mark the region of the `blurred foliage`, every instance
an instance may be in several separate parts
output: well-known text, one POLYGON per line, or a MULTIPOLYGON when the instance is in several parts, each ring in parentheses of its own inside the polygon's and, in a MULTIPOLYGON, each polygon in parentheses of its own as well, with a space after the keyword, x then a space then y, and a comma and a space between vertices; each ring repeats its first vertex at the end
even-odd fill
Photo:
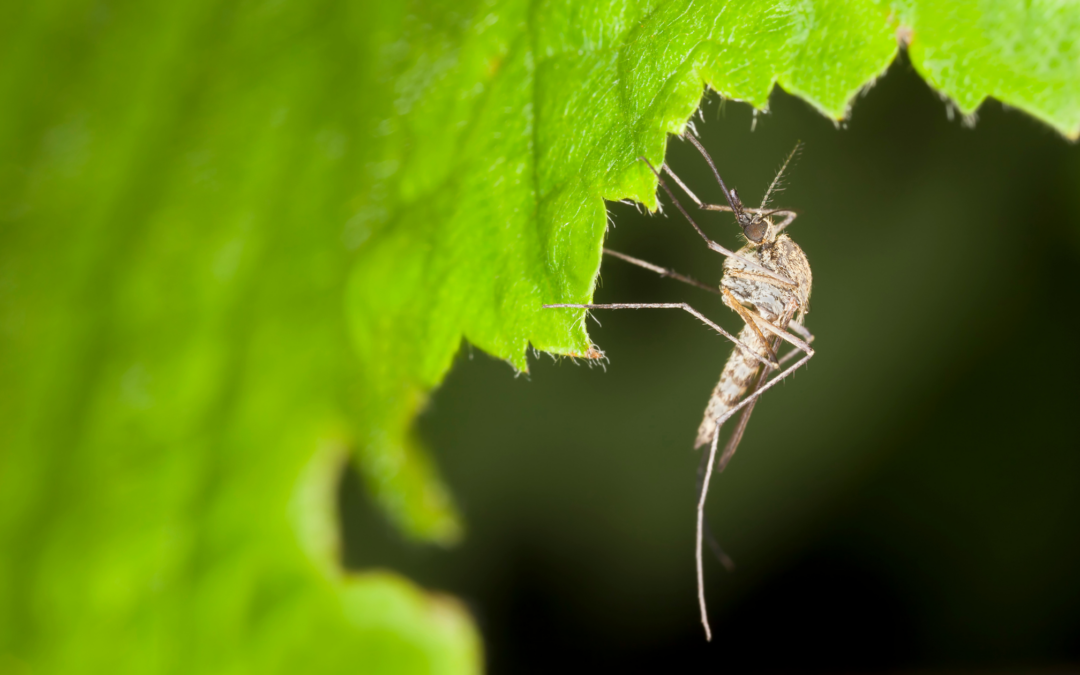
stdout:
POLYGON ((1067 134, 1078 128, 1076 11, 1048 3, 967 5, 840 3, 640 4, 558 3, 109 3, 71 0, 0 7, 0 571, 0 668, 45 671, 474 672, 481 663, 479 640, 469 616, 455 600, 431 594, 388 572, 346 573, 341 569, 335 496, 341 469, 352 456, 367 490, 401 530, 417 540, 447 544, 458 540, 462 526, 430 460, 410 435, 411 421, 465 339, 524 370, 527 344, 556 353, 585 353, 590 341, 576 316, 536 311, 542 302, 591 297, 606 223, 603 199, 631 198, 655 206, 653 178, 634 157, 664 158, 667 132, 680 132, 698 104, 703 81, 724 95, 763 107, 775 82, 838 119, 853 97, 893 59, 898 35, 910 43, 913 63, 967 114, 988 94, 1029 110, 1067 134))

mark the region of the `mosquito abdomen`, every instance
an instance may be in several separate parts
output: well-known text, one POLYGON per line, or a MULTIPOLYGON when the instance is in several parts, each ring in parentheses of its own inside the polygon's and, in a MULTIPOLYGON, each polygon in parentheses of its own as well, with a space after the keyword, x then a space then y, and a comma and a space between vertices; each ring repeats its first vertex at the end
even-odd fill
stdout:
MULTIPOLYGON (((718 382, 712 393, 698 431, 695 448, 710 444, 717 431, 717 421, 738 404, 752 383, 760 367, 760 362, 746 350, 740 347, 736 347, 726 363, 718 382)), ((759 346, 759 355, 767 357, 769 353, 758 334, 751 326, 745 325, 738 337, 745 344, 759 346)))

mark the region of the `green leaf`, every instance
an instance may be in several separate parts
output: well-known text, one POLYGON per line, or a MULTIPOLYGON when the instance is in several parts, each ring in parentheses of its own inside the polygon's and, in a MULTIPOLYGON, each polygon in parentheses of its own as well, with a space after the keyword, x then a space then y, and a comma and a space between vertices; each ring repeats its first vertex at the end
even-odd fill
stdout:
MULTIPOLYGON (((480 641, 467 611, 454 600, 428 593, 390 572, 345 573, 337 555, 337 488, 346 457, 362 442, 356 388, 362 374, 342 309, 351 253, 348 222, 364 204, 368 139, 379 85, 370 65, 393 18, 372 16, 373 8, 326 3, 70 3, 5 4, 0 14, 0 280, 0 672, 259 672, 472 673, 481 669, 480 641)), ((390 452, 380 460, 421 534, 438 541, 452 540, 461 526, 423 456, 396 467, 390 452)))
POLYGON ((914 65, 932 86, 951 99, 963 114, 972 115, 988 96, 1029 112, 1072 139, 1080 135, 1080 11, 1074 3, 1049 0, 1030 2, 894 2, 893 6, 901 23, 900 34, 909 45, 909 54, 914 65))
MULTIPOLYGON (((632 199, 655 209, 655 179, 638 157, 662 164, 669 134, 682 134, 706 87, 764 110, 774 85, 782 86, 837 121, 848 116, 853 100, 890 66, 901 44, 910 44, 912 62, 964 115, 971 115, 988 95, 1031 112, 1073 138, 1080 130, 1080 9, 1066 3, 887 3, 857 1, 827 2, 500 3, 452 15, 426 6, 402 23, 403 47, 387 52, 378 64, 384 81, 395 83, 395 101, 378 125, 386 148, 370 166, 370 196, 358 226, 364 241, 352 269, 347 304, 354 343, 367 374, 366 423, 370 436, 402 448, 425 394, 443 379, 463 339, 525 371, 527 346, 556 354, 587 356, 591 348, 581 311, 540 309, 545 303, 590 301, 597 276, 606 221, 603 200, 632 199)), ((398 512, 397 521, 409 529, 410 517, 398 512)))
POLYGON ((450 545, 463 531, 447 490, 409 429, 428 392, 441 381, 464 339, 524 370, 528 345, 554 353, 588 355, 592 348, 579 313, 540 310, 542 303, 590 299, 606 224, 603 199, 634 199, 655 208, 654 179, 636 157, 662 162, 668 133, 682 133, 707 84, 722 95, 763 108, 777 83, 837 120, 895 57, 899 38, 910 43, 912 63, 966 115, 988 95, 1026 110, 1073 137, 1080 128, 1078 10, 1054 3, 625 3, 621 2, 299 3, 111 3, 70 0, 58 3, 9 3, 0 8, 0 368, 0 670, 18 672, 476 672, 481 666, 479 639, 462 606, 387 572, 347 573, 339 564, 335 494, 350 456, 369 491, 404 533, 423 541, 450 545))

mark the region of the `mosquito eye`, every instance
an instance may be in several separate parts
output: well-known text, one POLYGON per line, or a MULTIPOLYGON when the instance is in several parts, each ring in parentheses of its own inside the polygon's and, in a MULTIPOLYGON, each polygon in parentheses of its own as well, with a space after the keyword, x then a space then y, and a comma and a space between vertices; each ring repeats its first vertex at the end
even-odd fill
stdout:
POLYGON ((744 226, 744 235, 751 241, 755 243, 760 243, 765 236, 768 228, 767 222, 758 220, 760 221, 752 222, 744 226))

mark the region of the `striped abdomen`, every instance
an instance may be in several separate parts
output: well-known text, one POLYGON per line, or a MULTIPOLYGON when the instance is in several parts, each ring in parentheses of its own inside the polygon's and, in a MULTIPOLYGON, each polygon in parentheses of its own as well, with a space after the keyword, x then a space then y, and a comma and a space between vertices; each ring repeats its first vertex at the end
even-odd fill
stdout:
MULTIPOLYGON (((736 346, 724 367, 719 380, 711 396, 698 432, 695 448, 711 443, 714 436, 717 432, 717 421, 726 413, 737 405, 750 387, 761 367, 761 363, 741 347, 736 346)), ((745 344, 758 347, 758 355, 768 358, 769 353, 767 347, 762 341, 757 332, 749 325, 744 326, 738 337, 745 344)))

